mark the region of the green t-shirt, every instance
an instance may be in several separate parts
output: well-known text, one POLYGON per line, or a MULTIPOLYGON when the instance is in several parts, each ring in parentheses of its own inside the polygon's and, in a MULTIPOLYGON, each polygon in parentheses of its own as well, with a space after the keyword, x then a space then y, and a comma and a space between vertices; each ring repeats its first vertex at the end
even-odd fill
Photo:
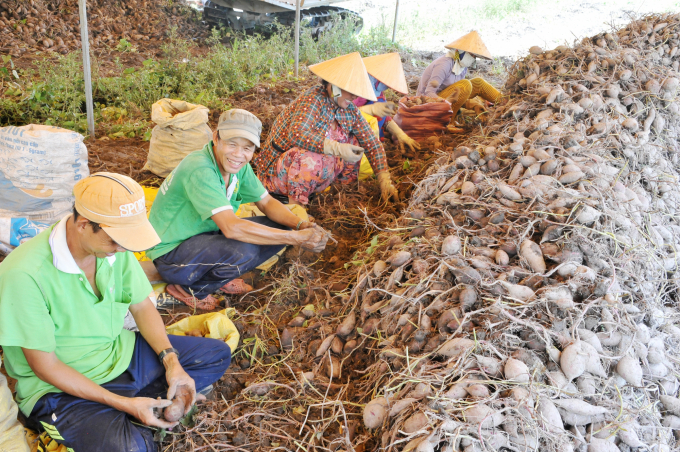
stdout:
POLYGON ((135 334, 122 328, 130 305, 143 302, 153 289, 132 252, 118 253, 105 259, 97 259, 96 282, 102 298, 95 295, 84 273, 77 265, 70 252, 66 240, 66 222, 72 217, 68 216, 13 251, 0 265, 0 342, 5 354, 5 364, 9 375, 17 380, 17 401, 23 413, 28 417, 38 399, 48 393, 61 391, 37 377, 27 363, 22 348, 55 353, 60 360, 100 385, 115 379, 127 369, 132 357, 135 341, 135 334))
POLYGON ((264 198, 268 193, 248 163, 236 174, 231 174, 228 188, 218 168, 213 152, 212 140, 201 150, 193 152, 186 156, 161 185, 150 212, 149 220, 161 239, 161 243, 145 253, 153 260, 173 250, 185 240, 198 234, 220 230, 210 217, 224 210, 232 210, 236 212, 242 203, 256 202, 264 198))

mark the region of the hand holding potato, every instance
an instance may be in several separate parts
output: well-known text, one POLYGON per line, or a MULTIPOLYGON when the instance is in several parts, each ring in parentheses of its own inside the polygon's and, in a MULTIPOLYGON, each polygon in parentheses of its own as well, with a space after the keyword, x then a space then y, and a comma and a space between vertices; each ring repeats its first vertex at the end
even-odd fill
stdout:
POLYGON ((186 372, 182 367, 176 355, 168 354, 165 362, 166 368, 166 378, 168 385, 167 400, 174 402, 174 398, 182 398, 184 409, 181 415, 178 419, 187 414, 196 400, 196 393, 195 382, 186 372))
POLYGON ((170 428, 176 425, 177 421, 169 422, 156 416, 155 411, 159 411, 168 407, 173 403, 169 400, 148 398, 146 397, 134 397, 126 400, 125 405, 125 412, 138 420, 145 425, 161 428, 170 428))
POLYGON ((302 247, 313 252, 318 253, 322 251, 325 247, 329 237, 329 233, 321 227, 313 223, 310 223, 314 226, 303 228, 301 226, 301 230, 296 232, 298 235, 298 244, 302 247))

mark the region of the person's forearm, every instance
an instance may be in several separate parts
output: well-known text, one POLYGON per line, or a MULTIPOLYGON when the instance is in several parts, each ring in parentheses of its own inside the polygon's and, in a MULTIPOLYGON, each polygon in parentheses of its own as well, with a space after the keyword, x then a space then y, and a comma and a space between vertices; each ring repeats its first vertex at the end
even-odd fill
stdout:
POLYGON ((438 84, 436 86, 432 86, 432 82, 428 83, 427 87, 426 87, 424 95, 428 97, 434 97, 434 98, 438 97, 438 90, 441 85, 441 81, 436 81, 434 82, 438 84))
POLYGON ((141 335, 157 354, 164 350, 172 347, 167 334, 163 320, 155 307, 148 297, 142 302, 131 306, 130 311, 132 314, 141 335))
POLYGON ((256 223, 240 219, 228 222, 215 221, 225 237, 247 243, 259 245, 299 245, 298 235, 298 231, 286 231, 269 227, 256 223))
POLYGON ((295 229, 300 221, 300 218, 294 214, 283 204, 274 198, 268 197, 266 201, 265 200, 255 203, 260 210, 271 220, 283 226, 295 229))
POLYGON ((107 405, 125 412, 125 402, 127 398, 120 396, 109 391, 94 382, 82 374, 58 359, 54 353, 49 353, 32 350, 23 349, 28 362, 30 366, 38 378, 55 387, 63 392, 76 397, 107 405))
POLYGON ((426 86, 424 95, 428 97, 437 97, 439 91, 447 77, 450 73, 450 66, 443 64, 441 64, 433 69, 431 76, 426 86))

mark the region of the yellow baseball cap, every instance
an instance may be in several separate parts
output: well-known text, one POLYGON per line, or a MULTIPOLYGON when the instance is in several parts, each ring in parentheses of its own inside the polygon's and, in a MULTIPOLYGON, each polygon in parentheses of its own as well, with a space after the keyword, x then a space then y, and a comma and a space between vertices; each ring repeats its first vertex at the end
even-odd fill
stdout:
POLYGON ((75 206, 78 213, 89 220, 98 223, 112 239, 122 247, 128 250, 137 252, 149 249, 160 243, 160 239, 147 218, 146 211, 144 192, 141 186, 131 178, 120 174, 104 172, 98 172, 80 181, 74 186, 75 206))

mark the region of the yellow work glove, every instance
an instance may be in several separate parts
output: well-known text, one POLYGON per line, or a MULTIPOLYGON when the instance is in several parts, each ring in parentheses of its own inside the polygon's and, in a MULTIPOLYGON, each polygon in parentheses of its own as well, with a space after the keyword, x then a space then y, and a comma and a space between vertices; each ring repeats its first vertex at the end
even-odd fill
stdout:
POLYGON ((324 154, 329 155, 333 155, 351 163, 356 163, 360 161, 363 155, 364 151, 362 147, 350 144, 351 143, 342 143, 325 138, 324 141, 324 154))
POLYGON ((393 116, 397 110, 397 105, 393 102, 375 102, 375 103, 359 107, 360 111, 369 115, 382 118, 388 116, 393 116))
POLYGON ((381 197, 386 201, 390 201, 392 198, 395 202, 399 202, 399 194, 397 190, 392 183, 390 175, 388 171, 378 172, 377 177, 381 192, 381 197))
POLYGON ((386 124, 386 128, 389 133, 396 137, 399 142, 402 152, 404 149, 404 145, 406 145, 413 151, 422 149, 418 142, 417 142, 408 136, 394 121, 391 121, 386 124))

